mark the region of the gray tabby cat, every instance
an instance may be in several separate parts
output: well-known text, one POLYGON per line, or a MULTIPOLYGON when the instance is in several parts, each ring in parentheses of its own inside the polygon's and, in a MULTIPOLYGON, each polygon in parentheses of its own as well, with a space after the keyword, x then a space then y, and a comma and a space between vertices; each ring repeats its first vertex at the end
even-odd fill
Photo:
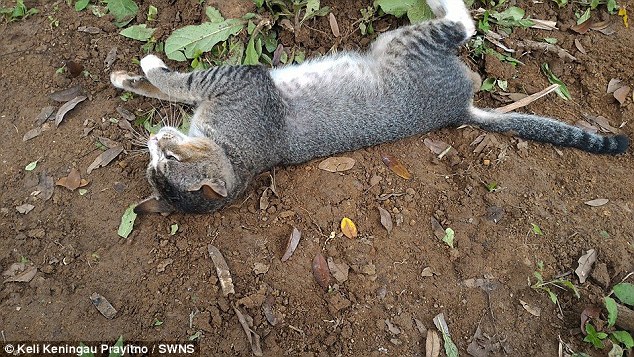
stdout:
POLYGON ((501 114, 472 107, 472 84, 467 68, 456 55, 457 49, 475 33, 474 24, 462 0, 427 0, 438 19, 397 29, 380 35, 366 53, 346 53, 320 58, 297 65, 271 69, 260 66, 226 66, 188 73, 173 72, 156 56, 148 55, 140 63, 146 77, 119 71, 110 74, 114 86, 146 96, 198 105, 187 136, 173 127, 163 127, 148 143, 151 159, 146 173, 156 195, 136 206, 136 213, 183 211, 188 212, 211 212, 226 205, 243 193, 254 176, 275 166, 297 164, 316 158, 396 140, 445 127, 471 124, 491 132, 509 132, 522 138, 577 148, 591 153, 618 154, 626 151, 630 140, 624 135, 600 136, 552 119, 520 113, 501 114))

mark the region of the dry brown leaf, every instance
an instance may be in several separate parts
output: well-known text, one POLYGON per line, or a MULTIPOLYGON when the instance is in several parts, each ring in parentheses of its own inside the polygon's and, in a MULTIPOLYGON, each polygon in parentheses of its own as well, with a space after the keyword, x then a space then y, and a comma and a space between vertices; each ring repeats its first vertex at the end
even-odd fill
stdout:
POLYGON ((340 36, 340 32, 339 28, 335 15, 331 12, 329 15, 329 21, 330 27, 332 32, 335 37, 339 37, 340 36))
POLYGON ((319 252, 314 258, 312 264, 312 271, 315 279, 318 284, 324 289, 328 289, 330 282, 330 274, 327 262, 323 255, 319 252))
POLYGON ((269 189, 268 186, 262 193, 259 200, 259 206, 260 210, 266 210, 269 206, 269 197, 268 193, 269 189))
POLYGON ((63 177, 59 179, 56 183, 56 185, 65 187, 70 190, 73 191, 81 186, 81 178, 80 173, 77 169, 73 167, 67 177, 63 177))
POLYGON ((20 213, 23 214, 27 214, 32 210, 36 207, 35 206, 27 203, 23 204, 18 206, 16 206, 16 210, 20 213))
POLYGON ((286 261, 291 257, 298 245, 301 237, 301 233, 297 228, 293 227, 293 230, 291 234, 287 243, 285 252, 281 259, 282 263, 286 261))
POLYGON ((124 119, 127 121, 133 121, 137 118, 136 117, 133 113, 126 109, 120 106, 119 105, 116 109, 116 110, 122 117, 124 119))
POLYGON ((585 131, 590 133, 595 134, 597 133, 599 129, 595 126, 584 120, 580 120, 576 122, 575 125, 576 126, 584 130, 585 131))
POLYGON ((575 46, 581 53, 586 54, 587 54, 587 52, 586 50, 578 39, 575 39, 574 42, 575 46))
POLYGON ((100 28, 91 26, 79 26, 77 30, 77 31, 92 34, 97 34, 102 32, 102 30, 100 28))
POLYGON ((602 116, 595 116, 584 114, 583 116, 590 122, 594 123, 600 127, 601 131, 605 132, 609 132, 614 134, 618 134, 619 130, 616 128, 610 125, 608 119, 602 116))
POLYGON ((65 115, 71 110, 76 107, 76 105, 82 102, 88 98, 85 96, 78 96, 73 99, 67 102, 60 107, 57 112, 55 119, 55 125, 56 127, 61 123, 64 118, 65 115))
POLYGON ((524 309, 532 315, 538 317, 541 315, 541 309, 538 307, 533 307, 529 305, 529 304, 522 300, 519 300, 520 303, 524 309))
POLYGON ((103 152, 91 163, 87 169, 87 173, 90 174, 94 170, 98 168, 103 167, 109 164, 113 160, 123 151, 123 147, 119 146, 120 147, 111 148, 103 152))
POLYGON ((424 145, 431 150, 434 154, 438 155, 445 151, 449 145, 446 143, 440 140, 434 140, 429 138, 425 138, 423 141, 424 145))
POLYGON ((42 172, 38 174, 38 185, 34 188, 41 193, 37 196, 45 201, 46 201, 52 197, 54 190, 55 183, 53 177, 48 176, 46 172, 42 172))
POLYGON ((487 335, 483 333, 479 324, 470 344, 468 345, 467 350, 468 355, 474 357, 487 357, 493 354, 493 352, 500 350, 500 342, 493 342, 491 338, 487 335))
POLYGON ((111 319, 116 315, 117 311, 108 301, 105 297, 95 292, 90 297, 91 302, 104 317, 111 319))
POLYGON ((609 81, 606 91, 608 94, 611 93, 615 92, 615 91, 623 86, 622 81, 619 79, 614 78, 609 81))
POLYGON ((383 226, 388 232, 388 234, 391 233, 391 232, 393 228, 393 224, 391 215, 388 211, 383 208, 379 206, 377 206, 378 209, 380 213, 380 219, 381 223, 383 226))
POLYGON ((582 312, 580 316, 580 328, 584 335, 587 335, 587 332, 585 330, 585 326, 588 321, 589 320, 594 319, 598 319, 601 313, 601 309, 600 307, 592 306, 587 306, 582 312))
POLYGON ((234 287, 229 269, 227 264, 223 256, 219 250, 214 245, 208 244, 208 251, 216 270, 217 276, 218 276, 223 294, 225 297, 231 294, 235 294, 234 287))
POLYGON ((428 330, 427 334, 426 343, 426 357, 439 357, 441 349, 440 341, 440 337, 436 331, 428 330))
POLYGON ((275 302, 275 298, 272 295, 268 294, 262 306, 262 310, 266 318, 270 325, 275 326, 279 323, 280 319, 278 317, 273 311, 273 306, 275 302))
POLYGON ((112 47, 111 49, 104 60, 104 71, 108 71, 117 58, 117 47, 112 47))
POLYGON ((49 94, 49 98, 55 101, 60 102, 67 102, 77 97, 83 95, 84 91, 82 87, 79 84, 72 87, 49 94))
POLYGON ((531 28, 547 30, 559 30, 556 26, 556 21, 555 21, 536 19, 531 18, 530 20, 534 23, 531 27, 531 28))
POLYGON ((623 105, 625 101, 630 90, 630 86, 622 86, 613 93, 614 98, 622 105, 623 105))
POLYGON ((423 277, 431 277, 433 276, 433 272, 431 268, 432 267, 426 267, 422 270, 421 275, 423 277))
POLYGON ((23 137, 23 142, 25 142, 38 136, 42 133, 42 128, 40 127, 36 127, 26 132, 23 137))
POLYGON ((355 164, 355 160, 351 158, 347 157, 331 157, 324 160, 319 163, 318 168, 330 172, 341 172, 346 171, 352 168, 355 164))
POLYGON ((282 44, 278 44, 273 54, 272 63, 273 66, 279 66, 281 62, 281 56, 283 52, 284 54, 284 47, 282 44))
POLYGON ((578 266, 575 270, 576 275, 579 277, 579 283, 584 284, 589 275, 595 262, 597 257, 597 252, 593 249, 591 249, 585 252, 587 253, 583 255, 578 259, 578 266))
POLYGON ((336 263, 332 257, 329 257, 327 261, 328 267, 332 276, 338 281, 336 282, 342 283, 348 280, 349 266, 348 264, 344 262, 340 263, 336 263))
POLYGON ((433 232, 436 237, 441 240, 445 237, 445 230, 439 222, 433 217, 431 217, 430 220, 433 232))
POLYGON ((258 356, 263 356, 260 343, 260 336, 252 329, 254 325, 253 322, 253 318, 239 309, 237 307, 233 306, 234 311, 246 335, 252 350, 253 355, 258 356))
POLYGON ((609 199, 601 198, 597 199, 596 199, 584 202, 585 204, 593 207, 597 207, 602 206, 608 203, 609 201, 609 199))
POLYGON ((390 154, 384 153, 382 156, 382 160, 385 165, 393 172, 400 177, 408 180, 412 178, 412 176, 404 165, 394 156, 390 154))
POLYGON ((13 263, 8 269, 3 272, 3 276, 7 277, 4 281, 4 283, 11 282, 30 282, 37 273, 37 269, 35 266, 29 265, 28 266, 24 263, 13 263))
POLYGON ((358 233, 357 227, 356 226, 354 222, 350 219, 346 217, 344 217, 341 222, 340 226, 343 234, 350 239, 357 237, 358 233))
POLYGON ((577 24, 571 27, 570 29, 580 34, 584 34, 586 33, 590 30, 591 26, 592 25, 590 21, 585 21, 585 22, 581 24, 577 24))
MULTIPOLYGON (((126 120, 119 120, 117 124, 118 124, 119 128, 132 132, 134 132, 134 131, 130 123, 126 120)), ((88 129, 92 130, 92 128, 86 128, 84 129, 88 129)))
POLYGON ((40 126, 46 122, 48 118, 52 115, 55 110, 55 108, 51 106, 49 106, 42 108, 42 109, 35 119, 35 126, 40 126))
POLYGON ((107 147, 108 148, 112 148, 120 146, 122 146, 121 143, 118 142, 113 140, 106 137, 100 136, 98 139, 100 143, 107 147))

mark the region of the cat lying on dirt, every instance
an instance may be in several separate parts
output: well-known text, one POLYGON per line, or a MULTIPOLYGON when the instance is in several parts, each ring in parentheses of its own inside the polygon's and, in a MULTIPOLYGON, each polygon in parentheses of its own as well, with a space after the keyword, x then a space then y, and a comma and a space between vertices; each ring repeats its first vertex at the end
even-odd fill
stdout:
POLYGON ((575 148, 598 154, 618 154, 626 151, 630 141, 625 135, 603 136, 589 133, 579 128, 549 118, 519 113, 502 114, 472 106, 472 85, 467 68, 456 55, 457 49, 475 33, 475 26, 462 0, 429 0, 429 4, 439 19, 400 28, 380 35, 365 54, 348 52, 307 61, 302 64, 270 69, 260 66, 225 66, 188 73, 172 72, 157 56, 149 55, 140 60, 145 77, 118 71, 111 73, 111 81, 116 87, 145 96, 197 105, 188 135, 172 127, 164 127, 147 142, 151 158, 146 175, 156 195, 137 205, 135 213, 180 211, 201 213, 215 211, 226 205, 243 193, 254 176, 275 166, 297 164, 316 158, 396 140, 450 126, 474 125, 491 132, 509 132, 522 138, 575 148))

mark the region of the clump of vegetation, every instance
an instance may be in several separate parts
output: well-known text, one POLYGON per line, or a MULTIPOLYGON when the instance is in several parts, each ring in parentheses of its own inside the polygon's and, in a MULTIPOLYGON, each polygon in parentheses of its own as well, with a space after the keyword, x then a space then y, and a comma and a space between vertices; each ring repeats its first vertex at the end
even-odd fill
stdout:
POLYGON ((39 13, 39 10, 35 8, 28 9, 23 0, 16 0, 16 4, 12 7, 8 7, 0 6, 0 15, 8 21, 10 22, 25 19, 30 16, 39 13))

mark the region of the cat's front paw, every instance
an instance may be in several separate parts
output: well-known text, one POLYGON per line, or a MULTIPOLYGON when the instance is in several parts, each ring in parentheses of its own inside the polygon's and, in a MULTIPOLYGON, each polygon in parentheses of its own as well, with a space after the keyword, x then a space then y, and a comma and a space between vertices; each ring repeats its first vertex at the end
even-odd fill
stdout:
POLYGON ((113 71, 110 76, 111 83, 116 87, 122 89, 129 90, 134 87, 135 87, 135 83, 142 81, 145 77, 138 75, 133 75, 125 71, 113 71))
POLYGON ((143 71, 146 75, 147 75, 150 70, 164 68, 168 68, 165 64, 161 59, 154 55, 148 55, 141 59, 140 64, 143 71))

